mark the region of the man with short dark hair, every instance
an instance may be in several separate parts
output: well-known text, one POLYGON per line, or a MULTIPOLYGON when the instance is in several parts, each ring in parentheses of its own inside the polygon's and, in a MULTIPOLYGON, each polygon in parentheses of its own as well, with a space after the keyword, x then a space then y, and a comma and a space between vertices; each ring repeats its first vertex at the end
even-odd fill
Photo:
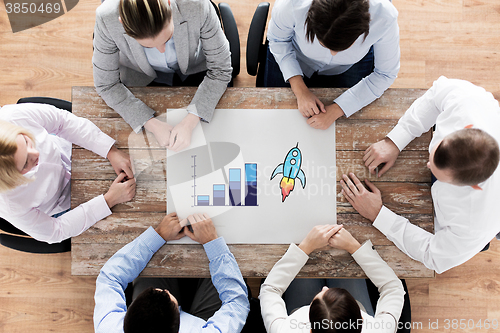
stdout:
MULTIPOLYGON (((247 289, 235 259, 229 250, 222 237, 218 237, 211 219, 205 214, 195 214, 188 217, 193 231, 183 228, 175 212, 165 217, 155 230, 151 227, 130 243, 114 254, 102 268, 96 283, 94 319, 95 332, 111 333, 116 332, 133 333, 137 332, 162 333, 224 332, 240 332, 244 325, 249 311, 249 305, 247 289), (181 290, 174 288, 168 290, 160 287, 181 285, 181 279, 168 279, 163 285, 160 279, 152 279, 160 288, 148 287, 137 296, 127 309, 124 289, 140 274, 156 251, 168 241, 182 238, 185 235, 203 245, 208 258, 212 279, 201 279, 196 290, 181 290), (185 292, 195 292, 189 314, 179 305, 185 303, 178 297, 185 292)), ((144 278, 136 281, 149 280, 144 278)), ((134 295, 136 286, 134 282, 134 295)))
POLYGON ((326 129, 337 119, 343 115, 348 117, 381 96, 386 89, 394 82, 400 67, 399 32, 397 21, 398 12, 392 4, 387 0, 277 0, 274 5, 267 35, 269 46, 264 77, 264 87, 280 87, 291 86, 297 100, 299 110, 313 128, 326 129), (324 105, 307 87, 341 87, 350 88, 329 105, 324 105))
POLYGON ((382 140, 372 145, 367 149, 363 158, 371 173, 381 164, 385 164, 380 171, 379 176, 383 175, 395 162, 400 151, 415 138, 428 131, 432 126, 436 125, 432 140, 429 146, 429 161, 427 165, 436 179, 431 188, 435 216, 434 221, 434 235, 412 224, 405 218, 394 213, 383 206, 380 192, 370 181, 364 180, 372 192, 366 190, 354 174, 344 175, 341 181, 343 195, 361 215, 367 218, 401 250, 412 258, 422 262, 429 268, 441 273, 465 262, 483 249, 500 231, 500 222, 496 209, 500 196, 499 144, 500 140, 500 107, 492 94, 470 82, 440 77, 424 95, 415 101, 399 121, 396 127, 382 140))

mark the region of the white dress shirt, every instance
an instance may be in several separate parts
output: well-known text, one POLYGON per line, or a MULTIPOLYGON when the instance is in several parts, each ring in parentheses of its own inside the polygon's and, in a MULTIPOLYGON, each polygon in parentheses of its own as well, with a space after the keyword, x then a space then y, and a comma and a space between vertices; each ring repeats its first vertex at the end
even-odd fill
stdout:
MULTIPOLYGON (((291 244, 284 256, 276 263, 261 287, 259 296, 263 321, 268 333, 310 333, 309 306, 303 306, 288 316, 286 306, 282 296, 292 281, 305 264, 309 258, 297 245, 291 244)), ((379 290, 380 297, 377 303, 375 316, 373 317, 361 310, 363 320, 362 327, 362 333, 374 332, 381 333, 395 333, 404 302, 404 290, 401 282, 394 272, 372 247, 372 243, 368 239, 352 256, 379 290)))
POLYGON ((70 209, 71 149, 73 143, 88 149, 105 158, 115 141, 101 131, 89 120, 77 117, 67 111, 58 109, 50 105, 28 103, 3 106, 0 110, 0 119, 22 127, 32 133, 35 139, 35 148, 40 152, 38 165, 27 173, 24 177, 33 178, 32 182, 20 186, 16 188, 0 194, 0 216, 21 230, 38 240, 50 243, 55 243, 80 234, 95 223, 111 214, 110 210, 102 194, 57 218, 50 216, 70 209))
MULTIPOLYGON (((440 273, 466 262, 481 250, 500 230, 500 221, 496 208, 500 199, 500 168, 497 168, 493 175, 487 180, 479 185, 483 190, 476 190, 469 186, 456 186, 436 180, 431 189, 435 213, 434 224, 434 235, 412 224, 383 206, 373 225, 388 237, 401 250, 412 258, 421 262, 427 267, 440 273)), ((395 127, 387 136, 402 150, 410 141, 426 132, 436 123, 436 129, 429 147, 429 152, 446 136, 471 124, 476 128, 483 130, 500 142, 500 107, 493 95, 482 88, 465 81, 440 77, 424 95, 415 101, 395 127)))
POLYGON ((332 56, 329 49, 322 46, 316 37, 313 43, 306 41, 306 31, 305 22, 312 0, 277 0, 274 5, 267 35, 270 49, 276 60, 286 81, 293 76, 302 75, 309 77, 316 71, 323 75, 336 75, 345 72, 354 64, 360 61, 368 52, 373 45, 374 51, 374 71, 369 75, 336 99, 335 103, 339 105, 348 117, 381 96, 386 89, 390 87, 396 78, 400 68, 399 28, 397 22, 398 13, 394 6, 387 0, 369 0, 369 10, 371 19, 368 36, 364 40, 364 34, 358 37, 352 46, 347 49, 332 56))

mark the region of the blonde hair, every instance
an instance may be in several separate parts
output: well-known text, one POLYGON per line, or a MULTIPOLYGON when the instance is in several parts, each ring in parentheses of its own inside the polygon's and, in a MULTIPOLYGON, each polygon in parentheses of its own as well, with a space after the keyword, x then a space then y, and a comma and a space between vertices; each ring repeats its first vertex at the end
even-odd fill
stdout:
POLYGON ((30 132, 23 128, 5 121, 0 121, 0 192, 5 192, 32 181, 24 176, 17 168, 15 163, 14 156, 17 150, 17 144, 16 140, 18 135, 21 134, 28 136, 33 142, 35 145, 35 140, 33 135, 30 132))
POLYGON ((165 2, 168 0, 120 0, 119 9, 119 13, 125 32, 131 37, 137 39, 154 38, 164 29, 166 24, 170 22, 172 14, 170 5, 165 2))

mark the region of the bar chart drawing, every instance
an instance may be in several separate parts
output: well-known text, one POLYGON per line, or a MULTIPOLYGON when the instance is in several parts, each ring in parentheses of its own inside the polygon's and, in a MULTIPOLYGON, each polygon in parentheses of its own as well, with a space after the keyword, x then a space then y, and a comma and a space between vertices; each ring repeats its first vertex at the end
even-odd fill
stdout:
POLYGON ((253 163, 246 163, 245 166, 245 206, 257 206, 257 164, 253 163))
POLYGON ((196 155, 192 155, 193 183, 193 206, 258 206, 257 194, 258 190, 257 181, 257 163, 245 163, 244 168, 229 168, 229 184, 212 184, 212 202, 210 202, 210 194, 197 194, 197 189, 200 185, 196 181, 197 177, 196 172, 196 155), (242 169, 244 170, 244 191, 242 191, 242 169), (242 193, 245 196, 242 198, 242 193))
POLYGON ((229 169, 229 193, 230 205, 233 206, 240 206, 241 204, 241 169, 229 169))

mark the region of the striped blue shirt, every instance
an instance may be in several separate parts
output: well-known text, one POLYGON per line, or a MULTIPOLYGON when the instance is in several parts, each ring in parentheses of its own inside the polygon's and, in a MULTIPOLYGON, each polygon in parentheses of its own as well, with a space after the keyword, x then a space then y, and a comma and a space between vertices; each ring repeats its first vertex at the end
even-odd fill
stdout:
MULTIPOLYGON (((122 248, 108 260, 101 270, 96 282, 94 318, 95 333, 103 332, 104 333, 123 332, 123 321, 127 310, 124 291, 128 284, 134 280, 143 270, 151 258, 165 243, 164 239, 151 227, 136 239, 122 248)), ((221 308, 207 321, 180 310, 180 333, 209 332, 221 332, 236 333, 241 331, 249 311, 249 306, 247 288, 235 259, 229 250, 223 238, 219 238, 203 245, 210 262, 209 266, 213 283, 219 294, 222 304, 221 308)))

